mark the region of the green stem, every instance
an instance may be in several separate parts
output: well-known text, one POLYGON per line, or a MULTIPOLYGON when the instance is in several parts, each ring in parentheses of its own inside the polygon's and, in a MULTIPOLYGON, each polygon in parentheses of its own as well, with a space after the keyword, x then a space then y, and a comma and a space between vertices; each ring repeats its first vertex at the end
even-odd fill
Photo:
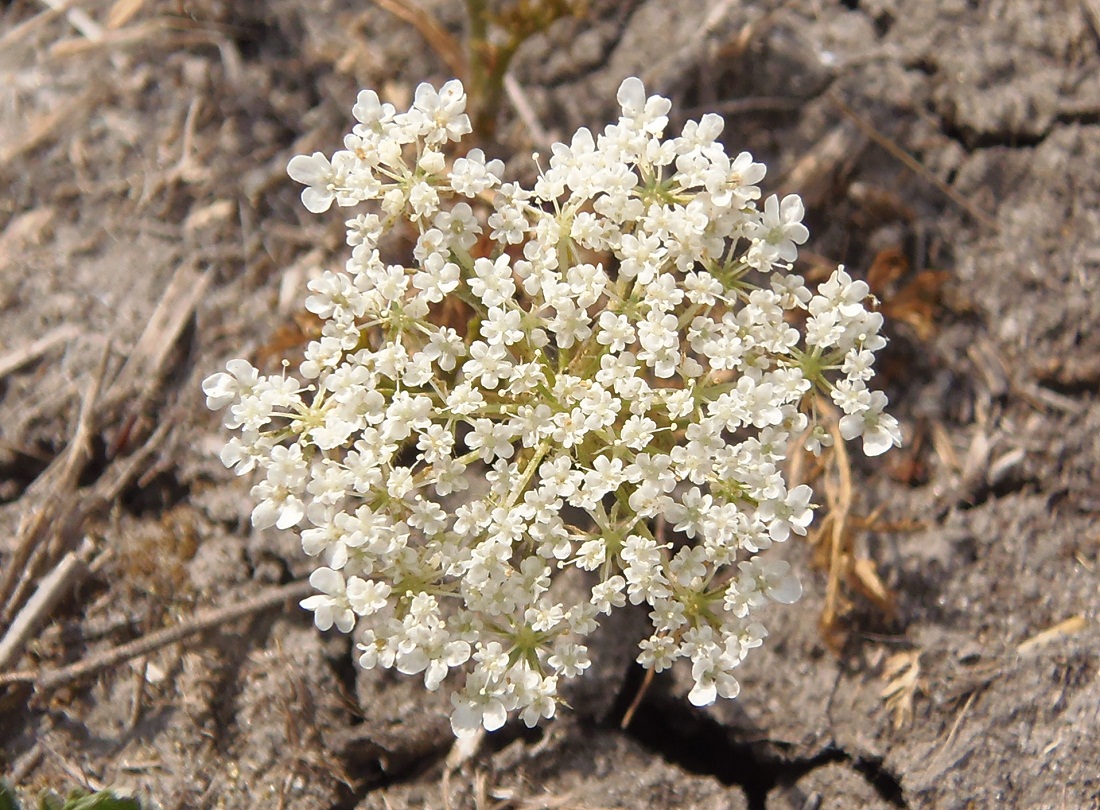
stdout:
POLYGON ((510 509, 526 490, 532 479, 538 466, 549 451, 550 447, 550 443, 544 440, 537 448, 533 456, 525 468, 522 479, 509 495, 508 501, 504 505, 504 509, 510 509))
POLYGON ((506 56, 502 50, 492 45, 489 40, 490 11, 487 0, 465 0, 469 27, 467 63, 468 67, 467 87, 473 130, 483 142, 491 142, 495 135, 496 121, 503 92, 503 79, 514 48, 506 56))

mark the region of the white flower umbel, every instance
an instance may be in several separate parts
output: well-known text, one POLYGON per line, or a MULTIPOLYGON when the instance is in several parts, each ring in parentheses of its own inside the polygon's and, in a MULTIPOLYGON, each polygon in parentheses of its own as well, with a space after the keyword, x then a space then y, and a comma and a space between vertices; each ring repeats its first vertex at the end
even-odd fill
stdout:
POLYGON ((731 159, 718 141, 723 120, 710 114, 665 140, 670 104, 631 77, 618 91, 623 117, 597 137, 582 128, 567 145, 557 143, 533 190, 502 182, 503 165, 475 149, 451 160, 454 144, 470 131, 461 84, 418 88, 412 109, 400 114, 370 91, 360 93, 344 151, 295 157, 288 167, 310 212, 368 204, 347 223, 351 256, 342 272, 327 272, 311 283, 306 307, 324 321, 322 337, 308 346, 298 377, 263 376, 239 358, 204 383, 210 408, 226 409, 226 425, 237 432, 221 457, 241 475, 257 469, 255 526, 300 527, 304 551, 319 561, 311 580, 319 593, 303 601, 321 627, 359 633, 362 667, 394 667, 436 689, 454 669, 462 672, 452 718, 455 734, 499 728, 513 712, 530 725, 555 714, 559 681, 580 676, 591 663, 584 642, 603 615, 628 604, 648 606, 654 633, 640 644, 639 662, 659 671, 686 657, 695 681, 693 704, 738 694, 734 669, 766 635, 758 614, 768 602, 792 603, 802 594, 797 577, 768 548, 806 530, 813 514, 809 486, 788 487, 781 473, 786 452, 797 438, 818 450, 827 436, 814 421, 813 396, 825 392, 843 413, 839 431, 874 456, 901 441, 883 395, 867 387, 883 319, 864 307, 868 287, 839 269, 814 295, 789 268, 806 236, 799 197, 760 199, 764 167, 744 152, 731 159), (590 590, 578 604, 561 603, 551 579, 568 565, 590 572, 590 590), (416 240, 403 265, 379 247, 383 235, 396 230, 416 240), (673 530, 668 540, 654 529, 659 519, 673 530))

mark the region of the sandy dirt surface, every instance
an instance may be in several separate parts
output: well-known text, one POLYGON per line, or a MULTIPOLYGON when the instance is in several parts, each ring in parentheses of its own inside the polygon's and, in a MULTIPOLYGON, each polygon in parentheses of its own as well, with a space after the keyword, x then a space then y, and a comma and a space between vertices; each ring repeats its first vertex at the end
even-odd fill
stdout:
MULTIPOLYGON (((448 699, 396 674, 355 671, 347 637, 319 634, 295 603, 310 567, 293 535, 250 528, 248 483, 223 470, 215 455, 226 437, 203 405, 199 382, 236 355, 269 363, 298 344, 305 283, 322 266, 344 263, 341 216, 308 216, 284 170, 291 155, 335 147, 359 87, 406 103, 418 81, 448 79, 447 67, 415 29, 367 1, 85 0, 66 13, 29 0, 0 3, 0 529, 0 772, 27 791, 78 784, 131 790, 151 807, 430 808, 1100 808, 1100 38, 1100 8, 1094 0, 794 0, 783 2, 592 0, 587 18, 561 21, 522 47, 512 71, 525 114, 506 102, 497 150, 518 174, 531 171, 523 156, 582 125, 600 129, 614 113, 614 88, 631 73, 673 101, 681 120, 714 110, 727 116, 726 143, 769 164, 766 190, 803 193, 812 235, 800 265, 809 277, 838 262, 874 282, 890 324, 883 379, 907 445, 880 464, 853 457, 852 505, 832 569, 821 539, 786 549, 805 580, 804 600, 771 616, 769 642, 742 667, 742 697, 695 710, 685 672, 663 673, 649 686, 625 730, 620 725, 643 680, 632 660, 640 618, 627 612, 602 630, 591 679, 569 696, 573 709, 537 732, 512 724, 466 751, 452 747, 448 699)), ((451 32, 462 30, 460 2, 424 3, 451 32)))

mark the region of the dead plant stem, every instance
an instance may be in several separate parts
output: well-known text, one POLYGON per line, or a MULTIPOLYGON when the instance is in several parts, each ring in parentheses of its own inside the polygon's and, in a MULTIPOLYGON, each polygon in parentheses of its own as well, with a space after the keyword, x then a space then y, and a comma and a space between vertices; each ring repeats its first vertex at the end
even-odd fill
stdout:
POLYGON ((68 666, 50 670, 16 672, 0 675, 0 686, 16 683, 30 683, 40 692, 51 691, 194 635, 270 609, 288 601, 295 601, 307 595, 312 589, 307 580, 272 588, 254 597, 223 607, 199 613, 175 626, 153 632, 128 643, 100 652, 68 666))

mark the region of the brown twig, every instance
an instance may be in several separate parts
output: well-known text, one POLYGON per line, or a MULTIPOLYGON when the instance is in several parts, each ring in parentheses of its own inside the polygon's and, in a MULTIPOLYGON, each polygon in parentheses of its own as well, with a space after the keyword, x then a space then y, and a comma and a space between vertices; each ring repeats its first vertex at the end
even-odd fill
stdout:
POLYGON ((11 784, 22 784, 30 774, 40 763, 45 755, 45 747, 42 739, 37 739, 30 749, 16 759, 8 772, 7 776, 11 784))
POLYGON ((201 612, 175 626, 156 631, 130 642, 100 652, 68 666, 55 669, 15 672, 0 675, 0 686, 19 683, 31 684, 40 692, 53 690, 182 640, 188 637, 272 608, 291 600, 297 600, 309 594, 312 588, 306 580, 268 589, 257 596, 224 607, 201 612))
POLYGON ((794 193, 800 194, 807 208, 813 209, 823 205, 835 197, 835 188, 839 179, 849 173, 866 145, 866 141, 848 124, 842 122, 829 131, 786 172, 780 185, 779 193, 783 195, 794 193))
POLYGON ((859 128, 861 132, 912 171, 935 187, 978 223, 992 230, 997 228, 997 221, 984 212, 925 167, 922 163, 907 152, 894 141, 879 130, 867 119, 858 113, 833 90, 829 90, 825 95, 859 128))
POLYGON ((70 38, 59 40, 50 46, 48 53, 51 59, 65 59, 81 57, 93 53, 110 53, 136 46, 144 46, 155 40, 158 47, 168 50, 177 47, 192 45, 220 45, 218 32, 199 28, 181 18, 172 16, 161 16, 144 20, 116 30, 108 30, 97 40, 82 38, 70 38))
POLYGON ((620 729, 624 730, 628 728, 636 712, 649 689, 654 679, 654 670, 651 668, 646 670, 642 683, 620 722, 620 729))
POLYGON ((371 0, 380 8, 414 27, 446 64, 455 77, 465 78, 467 74, 467 67, 462 48, 454 36, 444 29, 434 16, 412 0, 371 0))

